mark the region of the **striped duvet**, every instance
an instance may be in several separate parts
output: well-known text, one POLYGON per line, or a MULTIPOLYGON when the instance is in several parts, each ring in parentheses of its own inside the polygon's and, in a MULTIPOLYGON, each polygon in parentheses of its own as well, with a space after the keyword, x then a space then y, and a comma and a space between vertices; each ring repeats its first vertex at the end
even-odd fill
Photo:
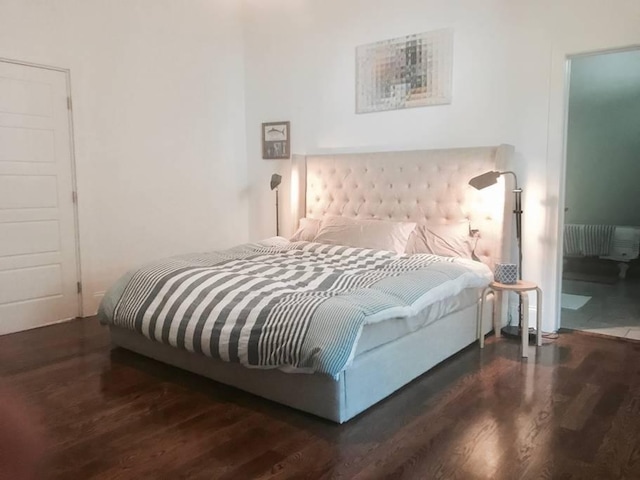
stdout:
POLYGON ((430 304, 457 294, 466 288, 486 286, 491 279, 491 272, 485 265, 467 260, 425 255, 397 255, 389 252, 304 242, 291 242, 277 238, 259 243, 245 245, 221 252, 181 256, 151 264, 127 275, 108 292, 101 305, 99 315, 102 322, 137 332, 154 341, 226 361, 240 363, 249 367, 318 372, 336 376, 349 365, 364 324, 414 315, 430 304))

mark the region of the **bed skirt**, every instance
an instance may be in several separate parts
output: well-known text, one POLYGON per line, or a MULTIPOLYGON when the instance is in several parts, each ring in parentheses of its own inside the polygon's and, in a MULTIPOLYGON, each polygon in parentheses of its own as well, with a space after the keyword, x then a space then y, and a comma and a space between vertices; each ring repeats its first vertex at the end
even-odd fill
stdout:
MULTIPOLYGON (((444 360, 473 343, 477 340, 477 304, 466 308, 450 314, 417 331, 357 356, 351 365, 336 378, 321 374, 285 373, 279 370, 263 370, 247 368, 239 364, 228 363, 154 342, 137 333, 110 325, 112 344, 143 355, 288 406, 340 423, 347 421, 386 397, 444 360)), ((483 326, 484 334, 493 329, 489 322, 483 326)), ((492 307, 488 301, 485 318, 490 318, 489 311, 492 307)))

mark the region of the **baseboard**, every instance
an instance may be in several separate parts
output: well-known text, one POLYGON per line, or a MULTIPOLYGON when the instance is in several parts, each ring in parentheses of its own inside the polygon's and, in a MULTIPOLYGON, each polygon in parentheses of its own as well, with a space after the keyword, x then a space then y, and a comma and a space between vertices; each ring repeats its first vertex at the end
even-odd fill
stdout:
POLYGON ((67 322, 75 320, 75 317, 67 318, 44 323, 32 324, 25 325, 23 324, 18 328, 13 328, 8 325, 3 325, 3 328, 0 328, 0 336, 14 334, 18 333, 37 329, 67 322))
POLYGON ((107 291, 99 291, 92 294, 83 296, 83 317, 87 317, 96 315, 100 304, 103 298, 107 291))

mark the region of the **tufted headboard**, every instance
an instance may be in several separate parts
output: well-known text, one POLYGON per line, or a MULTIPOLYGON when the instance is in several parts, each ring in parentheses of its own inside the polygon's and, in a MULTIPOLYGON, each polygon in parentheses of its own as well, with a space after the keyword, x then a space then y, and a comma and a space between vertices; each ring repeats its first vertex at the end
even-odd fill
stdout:
POLYGON ((468 185, 470 179, 486 171, 507 169, 514 149, 511 145, 492 147, 464 148, 433 150, 302 156, 294 156, 292 178, 294 214, 298 219, 302 217, 321 218, 325 215, 398 221, 412 221, 430 224, 447 224, 468 220, 472 229, 478 229, 480 236, 476 250, 478 257, 489 266, 508 257, 511 226, 511 195, 505 195, 505 184, 500 183, 494 187, 479 191, 468 185))

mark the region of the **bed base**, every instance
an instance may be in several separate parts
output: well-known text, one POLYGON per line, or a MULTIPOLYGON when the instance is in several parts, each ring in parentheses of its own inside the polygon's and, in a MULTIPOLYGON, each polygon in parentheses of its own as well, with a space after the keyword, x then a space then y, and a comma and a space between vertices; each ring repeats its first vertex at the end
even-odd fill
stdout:
MULTIPOLYGON (((288 406, 340 423, 347 421, 391 394, 449 357, 477 341, 477 305, 473 305, 450 314, 420 330, 357 356, 349 368, 340 374, 337 380, 322 374, 293 374, 275 370, 253 369, 195 354, 152 341, 137 333, 110 325, 112 344, 123 348, 288 406)), ((491 302, 487 302, 485 319, 490 315, 491 302)), ((492 329, 488 321, 483 327, 484 334, 492 329)))

